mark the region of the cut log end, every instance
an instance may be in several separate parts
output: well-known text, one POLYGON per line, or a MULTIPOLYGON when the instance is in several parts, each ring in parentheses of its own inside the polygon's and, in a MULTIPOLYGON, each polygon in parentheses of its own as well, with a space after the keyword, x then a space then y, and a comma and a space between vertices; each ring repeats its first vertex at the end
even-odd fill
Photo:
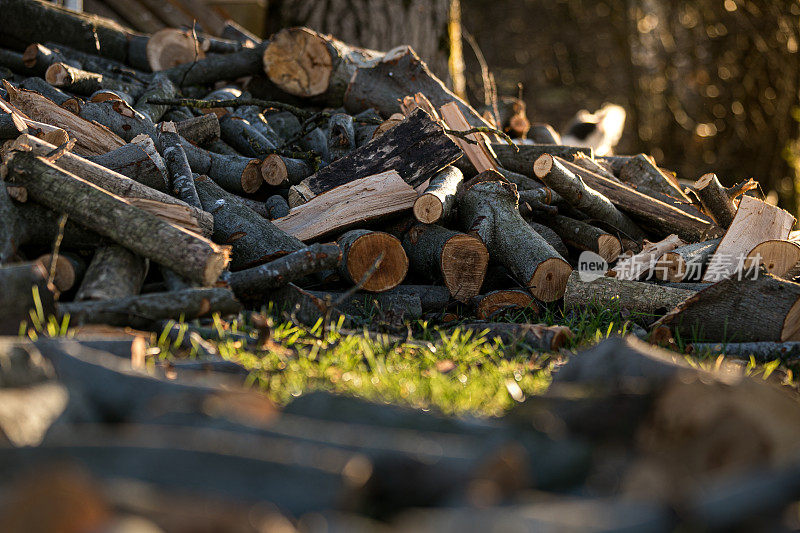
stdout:
POLYGON ((676 282, 680 282, 684 280, 686 276, 687 268, 686 262, 680 254, 672 252, 667 252, 660 257, 657 262, 654 270, 654 274, 656 278, 663 281, 676 282))
POLYGON ((107 90, 101 90, 93 94, 90 98, 90 102, 96 102, 98 103, 106 101, 124 101, 118 94, 113 91, 107 90))
POLYGON ((231 246, 217 246, 217 247, 221 253, 211 255, 203 271, 203 277, 202 282, 204 286, 213 286, 218 280, 221 273, 227 267, 230 260, 230 256, 231 246))
POLYGON ((792 241, 774 240, 768 240, 754 247, 752 251, 748 254, 748 261, 745 263, 748 267, 757 261, 771 274, 777 277, 789 279, 797 275, 800 268, 800 245, 792 241))
POLYGON ((333 59, 326 43, 320 36, 305 28, 287 28, 275 34, 263 54, 264 71, 272 82, 289 94, 302 97, 316 96, 324 93, 328 88, 333 68, 333 59))
POLYGON ((351 246, 347 258, 347 271, 350 277, 355 283, 359 283, 373 266, 379 255, 384 254, 379 266, 363 285, 363 289, 372 292, 382 292, 392 289, 398 285, 405 279, 408 269, 408 259, 400 241, 392 235, 381 232, 371 232, 356 239, 351 246))
POLYGON ((149 39, 146 46, 146 58, 153 72, 164 70, 186 63, 205 58, 205 54, 194 36, 188 31, 171 28, 165 28, 153 34, 149 39))
POLYGON ((262 160, 260 171, 264 181, 268 184, 274 186, 280 186, 286 184, 288 180, 288 171, 285 163, 279 155, 275 154, 270 154, 262 160))
MULTIPOLYGON (((69 291, 75 284, 77 276, 74 265, 65 256, 57 255, 55 263, 55 268, 53 280, 53 285, 61 292, 69 291)), ((46 272, 51 272, 53 259, 53 254, 46 254, 38 258, 38 262, 43 266, 46 272)))
POLYGON ((544 154, 535 160, 533 167, 534 173, 539 179, 547 175, 551 170, 554 162, 553 157, 549 154, 544 154))
POLYGON ((528 287, 532 295, 545 302, 550 302, 555 301, 563 297, 566 287, 568 279, 572 271, 571 266, 565 260, 558 258, 548 258, 540 263, 537 267, 528 283, 528 287))
POLYGON ((500 312, 504 311, 531 308, 535 309, 535 303, 529 292, 521 290, 512 289, 510 290, 500 290, 491 292, 480 298, 476 306, 476 316, 482 320, 490 320, 500 312))
POLYGON ((261 169, 261 162, 257 160, 252 160, 245 168, 242 173, 241 180, 242 189, 247 193, 253 193, 257 191, 265 181, 261 169))
POLYGON ((616 260, 620 255, 622 251, 622 246, 618 238, 610 234, 604 234, 599 236, 597 240, 598 252, 599 255, 609 262, 616 260))
POLYGON ((442 248, 441 259, 441 268, 445 285, 455 300, 466 302, 479 293, 488 267, 489 255, 485 245, 477 238, 462 234, 451 237, 442 248))
POLYGON ((25 67, 29 68, 33 68, 36 66, 39 52, 42 47, 39 43, 30 43, 25 49, 22 55, 22 60, 25 67))
POLYGON ((702 189, 706 187, 715 179, 716 175, 713 173, 707 173, 702 176, 694 183, 693 187, 696 189, 702 189))
POLYGON ((48 67, 45 73, 45 80, 50 84, 56 87, 59 87, 71 85, 74 81, 70 71, 63 63, 54 63, 48 67))
POLYGON ((783 325, 781 335, 781 341, 800 341, 800 299, 798 299, 792 306, 786 316, 783 325))
POLYGON ((422 194, 415 202, 413 208, 413 214, 418 221, 428 224, 435 223, 442 218, 444 209, 442 202, 437 196, 430 194, 422 194))

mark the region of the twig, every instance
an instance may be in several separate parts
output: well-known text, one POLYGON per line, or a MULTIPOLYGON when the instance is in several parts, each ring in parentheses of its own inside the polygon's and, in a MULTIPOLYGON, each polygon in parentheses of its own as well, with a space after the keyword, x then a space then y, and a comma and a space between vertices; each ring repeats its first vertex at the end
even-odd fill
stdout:
POLYGON ((478 126, 470 129, 461 131, 459 130, 452 130, 447 128, 443 129, 445 133, 462 139, 471 144, 478 144, 478 142, 468 137, 468 135, 476 133, 481 133, 494 134, 500 136, 506 143, 515 148, 515 151, 519 151, 518 147, 510 137, 505 133, 494 128, 482 126, 478 126))

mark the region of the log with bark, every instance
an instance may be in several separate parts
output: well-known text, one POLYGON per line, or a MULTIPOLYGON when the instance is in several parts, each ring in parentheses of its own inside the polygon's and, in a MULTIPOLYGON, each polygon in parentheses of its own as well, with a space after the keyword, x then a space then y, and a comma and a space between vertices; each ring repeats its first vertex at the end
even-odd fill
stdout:
POLYGON ((757 363, 768 363, 778 359, 789 362, 797 359, 800 354, 800 342, 796 341, 788 342, 749 342, 737 343, 731 342, 709 343, 696 342, 691 344, 687 350, 694 356, 712 355, 711 356, 723 355, 727 358, 743 359, 748 361, 753 357, 757 363))
POLYGON ((489 170, 466 183, 459 201, 459 214, 465 230, 481 239, 492 256, 512 272, 515 277, 536 297, 546 302, 557 300, 562 297, 572 267, 540 236, 526 223, 517 210, 518 197, 515 186, 507 182, 497 173, 489 170))
POLYGON ((338 270, 344 280, 369 292, 385 292, 394 288, 404 280, 408 271, 409 261, 399 239, 392 235, 384 232, 356 229, 347 232, 338 238, 337 242, 342 252, 342 259, 338 270))
POLYGON ((79 289, 75 296, 75 301, 96 300, 115 300, 137 295, 141 289, 148 269, 148 260, 141 257, 121 246, 116 244, 108 244, 98 248, 93 256, 79 289))
POLYGON ((453 298, 462 302, 469 302, 481 289, 489 260, 489 254, 483 242, 476 238, 433 224, 415 224, 403 236, 403 246, 410 261, 411 267, 416 273, 432 280, 442 279, 453 298))
POLYGON ((279 195, 273 195, 268 198, 265 203, 265 210, 266 218, 273 220, 287 216, 289 214, 290 210, 288 203, 284 197, 278 194, 279 195))
POLYGON ((145 135, 141 135, 136 137, 129 143, 115 150, 99 155, 86 157, 86 159, 161 192, 169 192, 169 180, 165 163, 151 138, 145 135))
POLYGON ((460 170, 452 166, 448 166, 433 176, 424 191, 416 200, 413 207, 414 216, 419 221, 426 224, 434 224, 447 219, 451 214, 456 202, 456 194, 463 179, 463 175, 460 170))
POLYGON ((26 187, 32 200, 57 211, 68 213, 76 222, 104 236, 142 256, 169 267, 186 277, 206 285, 214 283, 228 262, 228 251, 199 236, 176 227, 132 205, 123 199, 61 169, 43 158, 29 152, 13 152, 3 167, 8 182, 26 187))
POLYGON ((180 144, 185 154, 192 171, 198 174, 207 175, 219 185, 229 191, 239 194, 247 194, 256 192, 264 182, 260 169, 260 161, 238 155, 226 155, 202 149, 182 139, 180 144))
POLYGON ((133 83, 124 81, 111 76, 83 70, 60 62, 56 62, 50 65, 45 73, 45 81, 56 87, 83 96, 90 96, 97 91, 106 90, 122 93, 129 96, 134 100, 138 98, 144 93, 145 87, 142 83, 133 83))
POLYGON ((445 134, 441 125, 437 124, 423 110, 417 110, 401 123, 382 136, 359 148, 352 151, 346 156, 321 169, 316 173, 290 189, 290 205, 294 206, 310 200, 317 195, 355 180, 393 169, 412 187, 418 186, 458 158, 462 152, 445 134))
POLYGON ((260 169, 263 179, 268 185, 276 187, 281 187, 298 185, 305 179, 313 174, 312 166, 305 160, 288 157, 278 154, 268 154, 262 161, 260 169))
POLYGON ((666 253, 687 244, 675 235, 671 235, 661 241, 655 243, 645 242, 642 251, 637 254, 621 259, 608 274, 621 280, 639 280, 645 273, 652 272, 656 268, 658 259, 666 253))
POLYGON ((619 238, 596 227, 586 222, 560 215, 540 219, 554 230, 559 237, 568 245, 579 250, 587 250, 596 253, 609 263, 617 260, 622 252, 622 245, 619 238))
POLYGON ((220 135, 220 127, 218 117, 212 113, 208 113, 202 115, 186 119, 175 123, 177 133, 186 140, 195 145, 205 145, 210 142, 219 139, 220 135))
POLYGON ((655 163, 652 157, 643 154, 639 154, 629 158, 627 162, 620 168, 619 175, 620 180, 646 190, 655 191, 683 200, 689 200, 675 181, 666 175, 655 163))
POLYGON ((661 281, 677 282, 690 281, 699 282, 709 261, 717 249, 721 239, 714 239, 678 247, 658 257, 654 270, 654 276, 661 281))
POLYGON ((571 160, 580 153, 584 153, 591 157, 591 148, 558 145, 528 145, 530 144, 510 146, 505 144, 493 143, 491 146, 492 150, 496 155, 498 163, 504 168, 512 171, 517 172, 529 177, 535 177, 534 168, 534 164, 542 155, 546 154, 564 159, 571 160))
POLYGON ((91 101, 82 105, 79 116, 94 123, 102 124, 125 141, 130 142, 136 137, 143 134, 149 136, 154 142, 158 142, 158 133, 155 126, 150 119, 139 113, 123 100, 115 99, 107 99, 103 101, 91 101))

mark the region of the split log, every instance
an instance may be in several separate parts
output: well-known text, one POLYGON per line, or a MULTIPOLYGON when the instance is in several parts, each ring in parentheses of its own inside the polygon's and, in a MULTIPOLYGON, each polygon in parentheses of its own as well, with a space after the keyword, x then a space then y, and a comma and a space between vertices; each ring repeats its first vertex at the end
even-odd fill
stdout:
POLYGON ((627 238, 638 241, 644 237, 642 230, 632 221, 615 207, 610 200, 600 193, 586 184, 581 178, 568 170, 561 162, 548 154, 544 154, 534 162, 534 173, 575 208, 622 233, 627 238))
POLYGON ((31 199, 52 209, 69 214, 78 223, 124 246, 134 252, 173 269, 188 278, 207 285, 214 283, 228 262, 227 251, 199 236, 171 225, 150 214, 135 207, 124 200, 84 180, 57 167, 43 158, 27 152, 14 152, 3 167, 7 173, 6 180, 14 184, 26 186, 31 199))
POLYGON ((800 340, 800 284, 782 280, 762 271, 757 273, 754 279, 739 278, 735 276, 725 279, 701 291, 685 301, 655 324, 654 332, 661 327, 667 328, 686 339, 694 339, 698 341, 725 342, 795 341, 800 340))
POLYGON ((166 112, 169 106, 149 103, 149 99, 154 98, 166 99, 175 97, 177 93, 177 89, 170 79, 166 76, 162 74, 156 74, 150 81, 139 98, 135 102, 134 109, 148 118, 154 123, 158 122, 166 112))
POLYGON ((331 162, 337 160, 346 155, 356 147, 354 124, 352 116, 344 113, 334 113, 329 120, 328 127, 328 150, 331 162))
POLYGON ((0 293, 0 335, 19 335, 22 321, 30 323, 30 311, 41 310, 40 319, 44 322, 54 314, 54 305, 53 286, 48 283, 48 273, 44 265, 39 262, 29 262, 0 267, 0 285, 4 288, 0 293))
POLYGON ((499 174, 489 171, 465 184, 459 204, 459 214, 465 228, 480 239, 486 246, 491 256, 505 266, 535 297, 547 302, 561 298, 569 275, 572 270, 569 264, 540 236, 526 223, 517 210, 517 194, 515 185, 502 181, 499 174))
POLYGON ((745 264, 746 257, 756 245, 768 240, 781 240, 787 238, 790 230, 794 223, 795 218, 784 210, 752 197, 744 196, 741 201, 735 217, 709 263, 702 281, 714 282, 724 279, 739 271, 743 268, 750 268, 754 265, 745 264))
POLYGON ((144 53, 147 37, 129 31, 111 20, 96 16, 79 13, 58 7, 48 2, 37 0, 4 0, 2 7, 5 19, 4 32, 7 39, 12 39, 23 47, 34 42, 53 41, 66 44, 79 50, 130 64, 136 68, 149 69, 144 53))
MULTIPOLYGON (((494 153, 487 144, 487 137, 481 133, 474 133, 467 136, 467 140, 456 136, 450 136, 462 150, 469 161, 479 174, 487 170, 498 170, 498 165, 494 153)), ((454 131, 469 131, 470 125, 454 101, 444 105, 439 108, 439 114, 447 128, 454 131)))
POLYGON ((760 265, 764 267, 767 272, 777 277, 790 280, 800 275, 800 243, 789 240, 768 240, 755 246, 749 253, 745 261, 745 265, 760 265))
POLYGON ((422 312, 429 312, 442 311, 452 302, 451 293, 447 287, 428 285, 417 285, 401 284, 388 292, 418 297, 421 303, 422 312))
POLYGON ((45 73, 45 80, 53 86, 84 96, 89 96, 98 91, 107 90, 124 93, 135 99, 143 94, 145 87, 140 83, 129 83, 111 76, 87 71, 59 62, 50 65, 45 73))
POLYGON ((586 222, 560 215, 550 217, 545 221, 548 227, 552 228, 566 244, 580 250, 587 250, 598 254, 605 260, 610 263, 618 259, 622 250, 620 239, 586 222))
POLYGON ((336 240, 342 251, 342 260, 339 266, 339 272, 343 279, 354 285, 360 285, 363 290, 370 292, 385 292, 394 288, 404 280, 408 271, 409 262, 400 240, 396 237, 387 233, 362 229, 357 229, 346 232, 336 240), (374 264, 381 258, 376 269, 374 264))
POLYGON ((301 249, 305 246, 300 240, 286 233, 244 205, 233 195, 225 191, 204 175, 196 179, 194 184, 203 208, 214 216, 214 231, 213 238, 216 243, 232 245, 232 250, 230 266, 231 270, 239 270, 270 261, 288 253, 301 249))
POLYGON ((261 173, 265 182, 269 185, 277 187, 290 186, 297 185, 314 173, 311 166, 304 160, 287 157, 277 154, 270 154, 265 157, 261 164, 261 173))
POLYGON ((4 84, 9 96, 9 102, 28 117, 63 129, 76 139, 75 151, 81 155, 99 155, 115 149, 125 144, 124 140, 104 126, 90 122, 59 106, 45 97, 35 92, 15 88, 4 81, 4 84))
POLYGON ((564 159, 571 160, 579 153, 583 153, 591 157, 591 148, 559 145, 531 145, 527 144, 511 146, 494 142, 491 147, 497 158, 498 163, 504 168, 531 177, 536 177, 534 170, 534 163, 542 156, 546 154, 564 159))
POLYGON ((471 331, 479 336, 483 336, 492 341, 501 341, 505 346, 526 345, 535 351, 548 352, 556 351, 563 346, 572 336, 572 332, 565 326, 549 326, 542 324, 524 324, 489 322, 466 322, 456 328, 462 331, 471 331))
POLYGON ((169 319, 178 320, 191 320, 202 317, 209 317, 216 312, 223 316, 238 314, 242 309, 241 305, 234 297, 230 290, 221 288, 208 288, 147 294, 118 299, 63 303, 58 306, 58 312, 61 317, 70 315, 70 324, 106 324, 114 326, 125 326, 137 328, 147 328, 156 321, 169 319))
MULTIPOLYGON (((558 252, 564 258, 569 257, 569 251, 563 240, 561 238, 552 228, 531 220, 527 220, 528 224, 558 252)), ((554 216, 549 214, 548 213, 547 217, 554 216)))
POLYGON ((166 166, 153 141, 150 137, 142 135, 134 138, 132 142, 108 153, 96 156, 90 156, 85 159, 91 161, 134 180, 160 192, 169 192, 169 181, 166 166))
POLYGON ((175 123, 177 133, 194 145, 204 145, 212 141, 220 138, 220 127, 218 117, 213 113, 208 113, 202 115, 186 119, 175 123))
POLYGON ((37 259, 45 268, 48 273, 48 277, 52 277, 52 282, 56 289, 61 293, 69 291, 81 280, 87 267, 80 257, 72 254, 59 253, 55 257, 51 252, 41 256, 37 259), (54 256, 55 258, 55 264, 53 264, 54 256))
POLYGON ((724 233, 722 229, 699 215, 695 216, 675 206, 642 193, 620 182, 609 180, 563 159, 556 159, 566 168, 581 178, 587 186, 608 198, 616 207, 641 222, 642 226, 647 227, 649 232, 654 233, 661 237, 674 233, 687 242, 697 242, 719 237, 724 233))
POLYGON ((409 320, 417 319, 422 316, 422 309, 419 297, 412 295, 393 293, 356 293, 342 300, 344 293, 334 292, 306 291, 290 283, 287 287, 275 291, 270 294, 266 301, 273 301, 275 309, 287 311, 292 319, 296 319, 303 324, 312 325, 324 318, 330 309, 332 319, 336 320, 343 315, 347 318, 370 315, 376 310, 384 314, 409 320))
POLYGON ((483 242, 476 238, 436 225, 416 224, 405 233, 402 242, 412 268, 415 272, 432 280, 442 279, 453 298, 462 302, 469 302, 471 298, 478 294, 483 283, 489 260, 489 254, 483 242))
POLYGON ((155 141, 159 140, 155 125, 145 116, 137 112, 123 100, 108 100, 100 102, 87 102, 81 108, 79 116, 89 121, 103 125, 128 143, 136 137, 143 134, 148 136, 155 141))
MULTIPOLYGON (((79 176, 83 179, 116 195, 128 199, 139 198, 169 204, 179 205, 188 208, 202 230, 203 235, 211 235, 213 228, 213 218, 201 209, 193 207, 169 195, 151 188, 114 171, 76 155, 66 152, 57 159, 57 165, 66 171, 79 176)), ((30 149, 33 154, 44 157, 57 147, 28 135, 21 135, 11 147, 15 150, 25 150, 30 149)))
POLYGON ((692 185, 692 189, 697 195, 704 208, 707 213, 715 222, 719 226, 724 229, 727 229, 733 221, 736 214, 736 208, 728 195, 726 190, 719 181, 716 175, 712 173, 709 173, 704 175, 692 185))
POLYGON ((658 259, 654 269, 656 279, 673 282, 694 281, 700 281, 706 266, 716 250, 721 239, 712 239, 712 240, 689 244, 665 253, 658 259))
POLYGON ((41 78, 37 77, 26 78, 26 79, 19 83, 19 87, 28 90, 36 92, 46 97, 61 107, 73 112, 77 115, 83 102, 80 98, 72 96, 54 87, 41 78))
POLYGON ((360 225, 367 221, 379 219, 386 216, 411 209, 418 194, 396 171, 389 171, 355 180, 330 190, 315 197, 308 202, 292 209, 287 216, 273 221, 277 227, 303 241, 313 240, 360 225))
POLYGON ((800 341, 790 342, 757 342, 735 343, 692 343, 689 347, 690 353, 696 357, 706 355, 723 355, 727 358, 734 358, 748 360, 754 358, 757 363, 768 363, 777 359, 784 361, 792 361, 797 359, 800 354, 800 341))
POLYGON ((582 151, 575 156, 574 161, 575 164, 589 171, 599 175, 607 179, 614 181, 619 181, 613 173, 604 166, 597 162, 597 160, 586 155, 582 151))
POLYGON ((562 145, 562 140, 560 135, 550 124, 544 123, 533 123, 528 131, 528 138, 536 144, 562 145))
POLYGON ((98 300, 115 300, 137 295, 140 291, 148 269, 148 261, 123 247, 115 244, 98 247, 87 270, 82 283, 75 297, 75 301, 98 300))
POLYGON ((401 123, 379 138, 351 152, 346 156, 321 169, 315 174, 290 189, 290 204, 297 205, 299 201, 293 201, 292 195, 302 201, 308 201, 316 195, 361 178, 394 169, 412 187, 418 186, 437 172, 457 159, 461 153, 460 148, 445 135, 442 126, 433 121, 423 110, 417 110, 401 123))
MULTIPOLYGON (((88 101, 98 103, 113 100, 122 101, 131 106, 135 103, 132 97, 126 93, 108 90, 102 89, 104 90, 99 90, 93 93, 88 97, 88 101)), ((78 109, 78 115, 80 112, 80 105, 78 109)))
POLYGON ((511 289, 507 290, 498 290, 490 292, 484 295, 475 296, 472 300, 477 318, 481 320, 491 320, 497 318, 499 314, 509 311, 516 311, 524 309, 530 309, 538 315, 538 308, 535 301, 527 291, 516 289, 511 289))
POLYGON ((656 164, 652 157, 645 154, 639 154, 629 158, 627 162, 622 166, 619 172, 619 177, 621 181, 640 187, 644 189, 659 192, 679 199, 688 201, 689 199, 675 182, 662 171, 656 164))
POLYGON ((256 302, 260 305, 267 294, 271 291, 315 273, 337 268, 341 261, 341 250, 336 244, 314 244, 308 247, 297 250, 265 264, 231 273, 225 278, 237 299, 245 303, 256 302))
POLYGON ((289 206, 285 198, 280 195, 271 195, 266 201, 265 206, 267 218, 273 220, 287 216, 290 211, 289 206))
POLYGON ((167 122, 159 124, 158 140, 170 178, 170 188, 174 196, 196 208, 203 209, 196 190, 192 171, 183 148, 182 141, 176 130, 174 123, 167 122))
POLYGON ((574 272, 569 279, 564 297, 564 308, 585 309, 593 305, 597 305, 644 315, 648 318, 662 315, 673 309, 686 299, 696 294, 697 291, 676 288, 629 280, 623 280, 611 277, 601 277, 588 281, 584 281, 579 272, 574 272))
POLYGON ((679 247, 685 246, 685 242, 675 235, 671 235, 661 241, 654 243, 650 243, 646 241, 641 252, 626 258, 620 260, 608 274, 622 280, 639 280, 645 273, 650 272, 656 267, 657 261, 664 254, 679 247))
POLYGON ((448 166, 436 174, 430 181, 426 189, 416 200, 413 207, 414 215, 418 221, 428 224, 434 224, 448 218, 455 205, 458 188, 463 180, 463 175, 460 170, 452 166, 448 166))
POLYGON ((215 83, 221 80, 234 80, 263 72, 262 57, 264 45, 263 44, 253 48, 243 48, 236 53, 209 56, 198 60, 178 65, 162 71, 171 81, 180 87, 215 83))
POLYGON ((192 171, 199 174, 208 176, 224 189, 237 194, 248 194, 256 192, 264 182, 260 169, 260 161, 236 155, 225 155, 205 150, 194 145, 182 139, 181 146, 184 151, 192 171))
POLYGON ((7 113, 3 114, 0 114, 0 140, 15 139, 20 135, 28 132, 28 128, 24 120, 18 115, 14 113, 7 113))

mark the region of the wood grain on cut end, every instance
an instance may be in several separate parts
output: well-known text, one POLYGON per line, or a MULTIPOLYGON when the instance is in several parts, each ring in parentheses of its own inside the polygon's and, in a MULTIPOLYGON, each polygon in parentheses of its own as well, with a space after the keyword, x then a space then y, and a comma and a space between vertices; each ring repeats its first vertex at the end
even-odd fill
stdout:
POLYGON ((408 259, 400 241, 392 235, 382 232, 371 232, 357 238, 350 246, 346 260, 346 269, 353 283, 359 283, 372 267, 378 257, 383 253, 383 258, 378 268, 363 285, 363 289, 372 292, 384 292, 397 286, 405 279, 408 269, 408 259))
POLYGON ((526 291, 515 289, 509 290, 499 290, 491 292, 480 298, 476 306, 476 314, 479 319, 484 320, 489 320, 499 312, 507 310, 530 308, 537 310, 531 294, 526 291))
MULTIPOLYGON (((77 274, 71 261, 61 255, 57 255, 55 263, 55 274, 53 278, 53 284, 61 293, 69 290, 75 285, 77 274)), ((42 264, 47 272, 50 273, 52 268, 53 254, 45 254, 38 258, 38 262, 42 264)))
POLYGON ((781 278, 791 279, 800 273, 800 244, 792 241, 778 240, 768 240, 754 247, 748 256, 745 268, 750 267, 757 260, 769 273, 781 278))
POLYGON ((695 189, 702 189, 706 187, 710 184, 712 180, 716 178, 716 175, 713 173, 707 173, 700 177, 693 185, 695 189))
POLYGON ((205 58, 205 54, 195 37, 189 31, 170 28, 165 28, 158 31, 151 36, 146 46, 146 54, 147 60, 153 72, 164 70, 186 63, 205 58))
POLYGON ((783 325, 781 333, 781 341, 800 341, 800 297, 792 306, 786 316, 783 325))
POLYGON ((279 186, 287 183, 288 177, 288 173, 286 165, 281 157, 276 154, 270 154, 265 157, 261 164, 261 175, 266 183, 273 186, 279 186))
POLYGON ((540 178, 545 176, 549 173, 552 168, 553 164, 553 157, 549 154, 544 154, 535 160, 533 168, 535 175, 540 178))
POLYGON ((477 238, 463 234, 451 237, 442 248, 441 259, 441 269, 445 284, 450 292, 454 299, 464 302, 468 301, 479 293, 488 267, 489 255, 485 245, 477 238))
POLYGON ((204 286, 213 286, 219 278, 220 274, 228 265, 230 258, 231 246, 227 245, 215 245, 216 254, 210 256, 204 268, 202 281, 204 286))
POLYGON ((118 101, 124 101, 118 94, 112 91, 108 90, 102 90, 93 94, 90 99, 91 102, 118 101))
POLYGON ((242 189, 247 193, 253 193, 257 191, 265 181, 261 171, 261 162, 257 160, 252 160, 245 168, 241 176, 241 181, 242 189))
POLYGON ((315 96, 324 93, 328 88, 332 71, 333 58, 326 42, 317 34, 305 28, 287 28, 275 34, 263 54, 264 71, 273 83, 290 94, 303 97, 315 96))
POLYGON ((413 212, 416 219, 423 223, 434 223, 440 220, 443 214, 443 206, 441 201, 437 196, 430 194, 423 194, 414 202, 413 212))
POLYGON ((45 80, 53 86, 58 87, 72 84, 74 80, 69 69, 67 69, 65 65, 61 63, 54 63, 48 67, 45 73, 45 80))
POLYGON ((38 61, 39 51, 43 48, 41 44, 37 43, 32 43, 27 46, 23 52, 22 56, 22 60, 25 67, 30 68, 34 68, 38 61))
POLYGON ((598 248, 598 254, 609 262, 616 260, 622 251, 622 246, 619 239, 613 235, 609 234, 599 235, 597 244, 598 248))
POLYGON ((548 258, 539 264, 529 282, 529 290, 535 297, 545 302, 550 302, 558 300, 563 296, 566 289, 567 282, 572 270, 571 265, 562 259, 556 258, 548 258))
POLYGON ((667 252, 658 259, 654 270, 654 274, 656 278, 663 281, 680 282, 685 279, 687 271, 686 261, 679 253, 667 252))

